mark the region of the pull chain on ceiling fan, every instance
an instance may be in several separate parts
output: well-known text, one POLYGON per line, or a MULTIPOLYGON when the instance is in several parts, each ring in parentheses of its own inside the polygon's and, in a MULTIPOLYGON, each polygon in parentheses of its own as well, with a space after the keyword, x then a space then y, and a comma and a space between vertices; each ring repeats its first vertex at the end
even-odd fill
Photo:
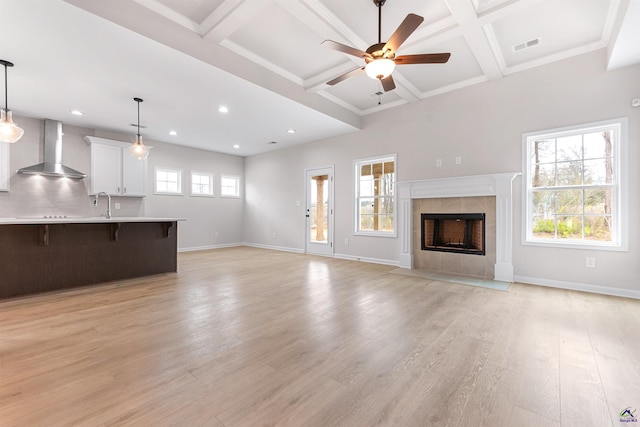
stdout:
POLYGON ((380 80, 385 92, 395 89, 395 84, 391 75, 396 65, 415 64, 446 63, 450 57, 450 53, 423 54, 395 56, 397 50, 402 44, 423 22, 424 18, 410 12, 386 43, 382 43, 381 33, 382 13, 382 7, 387 0, 372 0, 378 9, 378 43, 372 45, 365 51, 360 50, 331 40, 325 40, 322 44, 328 48, 359 57, 364 58, 366 65, 350 71, 335 78, 326 84, 334 85, 342 81, 365 72, 369 77, 380 80))

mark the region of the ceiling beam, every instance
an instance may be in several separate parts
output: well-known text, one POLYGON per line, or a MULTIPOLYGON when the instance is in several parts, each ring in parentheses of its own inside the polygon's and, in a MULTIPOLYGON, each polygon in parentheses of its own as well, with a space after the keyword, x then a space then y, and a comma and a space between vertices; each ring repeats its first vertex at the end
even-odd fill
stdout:
POLYGON ((503 77, 500 67, 495 57, 491 46, 487 38, 471 1, 444 0, 455 20, 458 22, 463 35, 473 54, 480 67, 489 80, 496 80, 503 77))

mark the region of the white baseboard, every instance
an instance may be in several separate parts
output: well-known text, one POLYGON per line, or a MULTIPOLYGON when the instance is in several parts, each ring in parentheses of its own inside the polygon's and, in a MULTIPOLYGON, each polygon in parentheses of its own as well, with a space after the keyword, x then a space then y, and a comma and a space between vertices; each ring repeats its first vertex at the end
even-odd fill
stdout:
POLYGON ((334 258, 349 260, 366 262, 371 263, 387 265, 394 266, 399 266, 399 262, 395 260, 378 259, 376 258, 364 257, 342 254, 334 254, 334 258))
POLYGON ((275 250, 288 252, 299 253, 304 253, 303 249, 285 247, 279 246, 267 245, 252 243, 246 243, 246 242, 239 245, 258 248, 275 250))
POLYGON ((556 288, 580 291, 607 295, 631 298, 640 299, 640 291, 636 290, 595 285, 572 282, 522 276, 514 275, 514 281, 517 282, 556 288))
POLYGON ((228 244, 214 245, 206 246, 192 247, 182 248, 178 248, 178 252, 188 252, 205 250, 216 249, 231 247, 236 247, 245 245, 242 243, 230 243, 228 244))

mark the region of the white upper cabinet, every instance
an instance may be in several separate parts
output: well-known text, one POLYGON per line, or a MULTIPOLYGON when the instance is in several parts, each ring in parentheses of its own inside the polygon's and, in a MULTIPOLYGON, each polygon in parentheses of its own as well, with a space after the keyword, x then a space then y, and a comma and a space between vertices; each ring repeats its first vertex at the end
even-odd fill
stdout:
POLYGON ((10 175, 9 170, 10 165, 9 160, 9 143, 0 143, 0 191, 9 191, 9 179, 10 175))
POLYGON ((146 197, 146 183, 147 159, 139 160, 131 156, 128 150, 129 144, 122 142, 89 136, 83 138, 90 146, 91 165, 90 178, 90 194, 96 194, 100 192, 105 192, 111 195, 134 197, 146 197))

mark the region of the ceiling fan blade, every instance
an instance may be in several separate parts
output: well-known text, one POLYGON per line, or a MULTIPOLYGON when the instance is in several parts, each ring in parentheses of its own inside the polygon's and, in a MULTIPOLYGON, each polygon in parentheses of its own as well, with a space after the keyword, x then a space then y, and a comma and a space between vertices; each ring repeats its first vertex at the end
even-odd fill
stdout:
POLYGON ((385 92, 386 92, 390 91, 396 88, 392 75, 389 75, 389 76, 381 80, 382 85, 385 92))
POLYGON ((360 67, 362 68, 357 68, 339 76, 335 78, 328 82, 326 83, 329 85, 334 85, 346 79, 360 74, 364 71, 364 67, 360 67))
POLYGON ((407 16, 387 42, 383 48, 383 52, 390 50, 395 53, 403 42, 417 29, 424 20, 424 18, 418 15, 410 13, 407 16))
POLYGON ((426 54, 406 55, 402 55, 395 58, 394 61, 396 65, 411 64, 418 64, 441 63, 446 63, 449 59, 451 55, 450 53, 437 53, 433 54, 426 54))
POLYGON ((363 51, 343 44, 330 40, 324 40, 321 44, 326 47, 335 50, 361 58, 371 57, 371 55, 363 51))

